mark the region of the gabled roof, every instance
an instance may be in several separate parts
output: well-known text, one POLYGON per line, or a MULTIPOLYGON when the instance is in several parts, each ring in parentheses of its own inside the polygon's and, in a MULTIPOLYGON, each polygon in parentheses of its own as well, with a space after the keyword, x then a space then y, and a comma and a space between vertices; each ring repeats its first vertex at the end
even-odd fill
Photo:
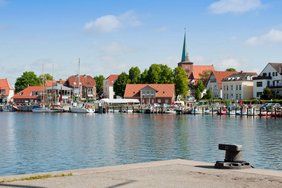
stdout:
POLYGON ((42 86, 29 86, 29 87, 19 92, 12 97, 15 99, 34 99, 38 98, 38 95, 36 95, 32 96, 32 92, 42 92, 43 88, 42 86))
POLYGON ((280 74, 282 74, 282 63, 268 63, 280 74))
POLYGON ((129 98, 133 97, 142 90, 142 89, 146 87, 150 87, 155 90, 157 91, 156 96, 157 97, 174 97, 175 95, 175 85, 173 84, 127 84, 126 87, 124 95, 125 98, 129 98))
POLYGON ((108 83, 109 86, 113 86, 114 82, 118 79, 119 75, 115 74, 110 74, 112 75, 109 75, 106 79, 108 83))
POLYGON ((212 65, 193 65, 193 76, 195 80, 196 78, 196 80, 201 78, 200 74, 201 75, 204 71, 214 71, 214 66, 212 65))
POLYGON ((78 81, 80 82, 83 87, 91 88, 96 87, 96 83, 95 79, 88 75, 80 75, 78 80, 78 75, 73 75, 69 77, 66 82, 66 86, 74 88, 77 88, 79 84, 78 85, 78 81))
POLYGON ((5 90, 5 94, 2 95, 7 96, 9 95, 9 90, 13 90, 14 89, 9 83, 7 79, 0 79, 0 88, 1 90, 5 90))
POLYGON ((227 77, 233 74, 237 73, 238 72, 223 71, 213 71, 212 73, 214 76, 217 82, 218 86, 218 88, 222 89, 222 80, 227 77))

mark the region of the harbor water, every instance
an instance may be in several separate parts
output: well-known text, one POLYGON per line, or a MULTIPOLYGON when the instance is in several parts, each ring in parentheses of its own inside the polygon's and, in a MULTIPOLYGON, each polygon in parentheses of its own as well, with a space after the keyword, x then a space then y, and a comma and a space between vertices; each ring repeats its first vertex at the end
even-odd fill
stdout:
POLYGON ((224 151, 218 150, 218 143, 243 144, 243 158, 257 168, 282 170, 282 120, 271 118, 228 116, 157 114, 128 114, 124 113, 90 114, 56 113, 52 114, 18 113, 0 112, 0 175, 8 175, 55 171, 105 166, 171 159, 184 159, 211 162, 224 159, 224 151))

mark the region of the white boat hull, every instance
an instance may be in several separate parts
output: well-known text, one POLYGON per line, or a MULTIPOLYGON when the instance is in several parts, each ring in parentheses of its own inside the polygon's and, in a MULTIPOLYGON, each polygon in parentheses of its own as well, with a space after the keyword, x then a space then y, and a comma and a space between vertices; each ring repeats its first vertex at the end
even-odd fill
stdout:
POLYGON ((93 113, 96 111, 91 108, 87 109, 87 108, 73 107, 69 110, 73 113, 93 113))

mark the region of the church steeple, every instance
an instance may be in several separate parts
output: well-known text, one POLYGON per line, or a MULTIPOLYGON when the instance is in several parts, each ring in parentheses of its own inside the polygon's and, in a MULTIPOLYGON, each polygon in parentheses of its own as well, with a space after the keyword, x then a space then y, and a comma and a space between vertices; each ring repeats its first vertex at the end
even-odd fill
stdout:
POLYGON ((186 49, 186 29, 185 27, 184 40, 183 44, 182 55, 181 62, 190 62, 187 50, 186 49))
POLYGON ((184 38, 183 47, 182 51, 182 55, 181 62, 184 62, 186 59, 186 33, 185 31, 184 38))

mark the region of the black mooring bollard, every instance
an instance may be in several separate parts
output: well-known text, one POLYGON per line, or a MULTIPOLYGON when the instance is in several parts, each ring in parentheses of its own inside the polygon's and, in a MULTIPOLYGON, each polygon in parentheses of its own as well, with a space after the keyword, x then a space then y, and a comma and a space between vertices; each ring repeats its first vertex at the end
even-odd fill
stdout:
POLYGON ((218 145, 218 146, 219 151, 220 150, 225 150, 225 157, 224 161, 216 161, 215 168, 224 169, 236 169, 249 168, 251 167, 250 163, 247 162, 242 159, 242 152, 241 154, 242 149, 242 145, 221 144, 218 145))

